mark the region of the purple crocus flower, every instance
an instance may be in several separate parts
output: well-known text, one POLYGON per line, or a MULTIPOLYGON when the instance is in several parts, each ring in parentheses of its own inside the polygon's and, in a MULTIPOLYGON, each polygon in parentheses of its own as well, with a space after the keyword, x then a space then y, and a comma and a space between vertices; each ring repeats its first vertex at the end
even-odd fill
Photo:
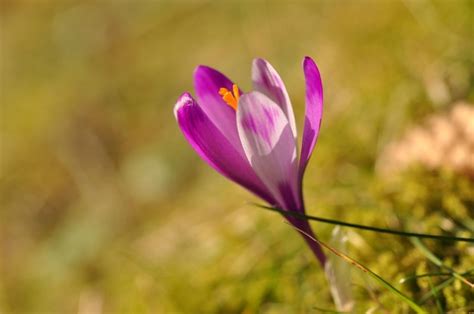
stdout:
MULTIPOLYGON (((309 57, 304 57, 303 66, 306 83, 306 110, 301 152, 298 159, 297 144, 297 131, 291 102, 284 84, 278 73, 265 59, 254 59, 252 66, 252 78, 254 90, 249 92, 243 92, 231 80, 216 70, 206 66, 198 66, 194 74, 194 83, 197 101, 188 93, 184 93, 178 100, 174 112, 180 128, 188 141, 201 158, 223 175, 252 192, 273 206, 289 211, 305 213, 302 191, 302 183, 303 175, 317 140, 321 123, 323 104, 322 84, 319 71, 314 61, 309 57)), ((307 236, 303 236, 323 267, 326 259, 321 247, 307 236)), ((312 236, 314 235, 307 221, 288 216, 287 220, 297 228, 312 236)))

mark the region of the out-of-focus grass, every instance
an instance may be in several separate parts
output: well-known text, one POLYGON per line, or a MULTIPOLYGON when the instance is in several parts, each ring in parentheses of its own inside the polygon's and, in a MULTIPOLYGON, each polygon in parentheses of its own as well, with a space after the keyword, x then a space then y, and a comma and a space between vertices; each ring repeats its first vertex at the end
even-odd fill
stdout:
MULTIPOLYGON (((2 19, 1 54, 2 109, 1 115, 0 312, 69 312, 90 313, 111 312, 258 312, 273 313, 311 311, 315 307, 332 308, 329 292, 321 270, 296 233, 277 216, 245 204, 256 199, 209 169, 192 151, 179 132, 172 113, 174 102, 183 91, 192 90, 192 71, 197 64, 209 64, 230 75, 245 91, 250 89, 250 66, 253 56, 265 57, 280 71, 289 91, 300 123, 304 109, 304 84, 300 61, 305 54, 315 58, 322 72, 325 91, 325 114, 320 139, 305 178, 305 195, 309 213, 358 222, 436 232, 444 220, 472 221, 473 189, 471 181, 457 176, 416 171, 394 184, 375 178, 374 166, 378 153, 387 142, 397 137, 407 125, 417 121, 429 112, 445 110, 454 99, 474 99, 473 8, 472 1, 258 1, 230 2, 190 1, 9 1, 0 3, 2 19)), ((405 276, 435 269, 407 240, 350 231, 349 253, 392 283, 405 276)), ((362 275, 353 278, 358 310, 374 307, 396 313, 407 310, 395 298, 362 275)), ((474 267, 472 247, 463 244, 433 243, 428 246, 460 272, 474 267)), ((444 309, 468 308, 474 306, 466 288, 456 281, 439 295, 444 309)), ((431 291, 429 281, 421 279, 400 288, 416 299, 431 291)), ((315 224, 315 229, 322 240, 329 240, 331 227, 315 224)), ((446 231, 473 234, 457 226, 446 231)), ((437 304, 431 298, 424 306, 434 310, 437 304)), ((442 281, 434 277, 433 286, 442 281)))

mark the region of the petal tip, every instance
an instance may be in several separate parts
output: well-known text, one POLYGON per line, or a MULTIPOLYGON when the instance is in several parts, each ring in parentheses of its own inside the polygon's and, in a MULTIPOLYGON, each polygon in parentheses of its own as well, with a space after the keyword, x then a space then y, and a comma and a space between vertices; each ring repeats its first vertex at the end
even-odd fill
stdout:
POLYGON ((322 84, 321 79, 321 75, 318 67, 316 63, 311 57, 307 56, 304 58, 303 65, 303 70, 305 74, 308 83, 309 80, 315 82, 319 85, 321 85, 322 84))
POLYGON ((198 65, 194 70, 193 74, 194 82, 196 83, 206 79, 206 78, 216 76, 222 75, 220 72, 213 68, 209 66, 203 65, 198 65))
POLYGON ((252 69, 254 72, 257 71, 261 71, 264 69, 269 68, 275 71, 273 67, 270 63, 270 62, 263 58, 257 57, 258 58, 254 58, 252 64, 252 69))
POLYGON ((199 65, 194 69, 193 76, 195 77, 199 75, 201 75, 199 74, 203 72, 201 71, 206 71, 210 68, 207 66, 203 65, 199 65))
POLYGON ((253 65, 256 65, 260 63, 267 64, 268 62, 268 61, 262 58, 258 57, 257 57, 253 59, 253 65))
POLYGON ((189 92, 184 92, 178 99, 174 107, 174 110, 173 110, 176 120, 178 117, 178 111, 185 106, 194 104, 194 100, 189 92))
POLYGON ((316 67, 317 70, 317 66, 315 62, 311 57, 307 56, 305 56, 303 60, 303 65, 305 69, 308 67, 316 67))

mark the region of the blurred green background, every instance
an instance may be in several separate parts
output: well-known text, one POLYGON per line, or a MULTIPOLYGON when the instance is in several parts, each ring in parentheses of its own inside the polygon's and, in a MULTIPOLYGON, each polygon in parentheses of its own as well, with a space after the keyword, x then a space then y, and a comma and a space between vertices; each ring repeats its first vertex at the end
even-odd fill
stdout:
MULTIPOLYGON (((171 111, 180 93, 192 90, 192 72, 197 65, 206 64, 223 71, 245 90, 251 89, 250 68, 253 57, 263 57, 273 64, 287 85, 301 131, 304 111, 304 80, 300 64, 304 55, 313 56, 321 69, 325 93, 325 110, 320 138, 305 178, 305 196, 309 214, 378 226, 436 233, 455 235, 472 237, 474 186, 470 178, 450 170, 429 171, 419 167, 403 172, 397 181, 377 174, 375 165, 382 148, 430 114, 447 112, 455 100, 474 100, 473 0, 417 1, 210 1, 108 0, 93 1, 1 0, 1 65, 0 292, 0 313, 304 313, 334 308, 323 273, 299 236, 277 215, 248 204, 257 200, 249 193, 221 177, 197 157, 180 132, 171 111)), ((349 239, 347 252, 418 301, 449 277, 421 278, 401 285, 398 280, 412 274, 439 271, 409 240, 346 229, 349 239)), ((407 312, 405 304, 347 263, 353 270, 352 285, 357 311, 407 312)), ((474 309, 472 290, 455 279, 422 304, 430 310, 474 309)), ((474 249, 464 243, 425 242, 430 251, 461 272, 474 267, 474 249)), ((332 227, 314 222, 314 229, 323 241, 329 241, 332 227)))

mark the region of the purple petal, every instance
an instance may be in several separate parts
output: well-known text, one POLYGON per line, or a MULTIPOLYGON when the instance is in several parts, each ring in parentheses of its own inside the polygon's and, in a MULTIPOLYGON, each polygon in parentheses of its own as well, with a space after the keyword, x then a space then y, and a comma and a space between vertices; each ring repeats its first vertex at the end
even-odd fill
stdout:
POLYGON ((211 121, 232 144, 237 150, 241 150, 236 124, 236 112, 224 101, 219 93, 219 88, 225 88, 232 91, 233 82, 226 77, 225 75, 214 69, 203 65, 197 67, 194 73, 194 84, 198 102, 199 105, 211 121))
POLYGON ((260 92, 252 92, 241 96, 237 113, 237 126, 245 153, 255 172, 273 195, 279 207, 289 210, 297 210, 302 206, 299 196, 297 181, 298 174, 296 144, 291 128, 287 119, 281 108, 272 100, 260 92))
POLYGON ((301 153, 299 169, 301 179, 316 143, 320 129, 323 107, 323 91, 320 73, 314 61, 309 57, 305 57, 303 64, 304 72, 306 83, 306 107, 304 129, 303 133, 301 153))
POLYGON ((271 204, 275 203, 264 185, 256 175, 246 158, 243 154, 239 153, 229 141, 211 121, 202 109, 197 104, 189 93, 184 93, 178 100, 174 110, 175 116, 184 135, 193 148, 199 155, 204 160, 221 174, 234 181, 246 188, 271 204))
POLYGON ((296 125, 292 105, 285 86, 282 80, 277 72, 270 63, 263 59, 254 59, 252 66, 252 80, 254 89, 264 94, 274 101, 282 110, 289 122, 290 126, 295 138, 297 135, 296 125))

